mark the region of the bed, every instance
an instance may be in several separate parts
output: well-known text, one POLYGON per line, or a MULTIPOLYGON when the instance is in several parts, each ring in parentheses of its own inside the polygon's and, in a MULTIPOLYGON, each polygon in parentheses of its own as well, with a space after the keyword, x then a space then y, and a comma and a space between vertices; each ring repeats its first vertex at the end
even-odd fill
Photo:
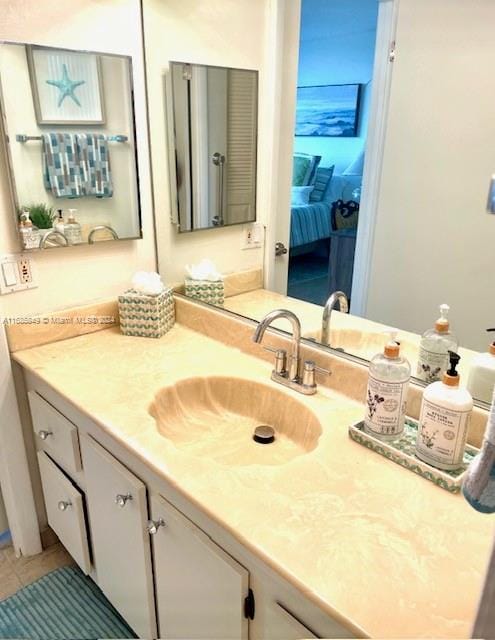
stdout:
POLYGON ((361 184, 361 177, 333 175, 325 199, 318 202, 311 202, 306 205, 292 205, 291 210, 290 248, 294 249, 306 245, 311 245, 316 242, 330 238, 330 233, 333 229, 331 212, 333 203, 342 198, 349 201, 352 197, 352 191, 361 184))

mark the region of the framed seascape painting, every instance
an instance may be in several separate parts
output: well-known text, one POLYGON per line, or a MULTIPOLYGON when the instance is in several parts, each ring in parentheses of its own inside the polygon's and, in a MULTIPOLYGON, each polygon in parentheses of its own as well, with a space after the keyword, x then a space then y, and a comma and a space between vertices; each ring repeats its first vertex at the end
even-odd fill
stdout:
POLYGON ((295 136, 324 137, 355 137, 357 133, 359 114, 361 84, 346 84, 344 85, 326 85, 297 87, 296 125, 295 136))
POLYGON ((41 125, 99 125, 105 123, 104 104, 101 75, 100 60, 96 54, 32 46, 28 48, 28 59, 32 93, 37 122, 41 125))

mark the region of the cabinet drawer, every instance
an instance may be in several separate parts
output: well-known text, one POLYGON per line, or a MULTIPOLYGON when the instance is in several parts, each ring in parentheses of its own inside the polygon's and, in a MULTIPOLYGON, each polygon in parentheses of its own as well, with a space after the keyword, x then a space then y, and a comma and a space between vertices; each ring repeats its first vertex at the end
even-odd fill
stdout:
POLYGON ((140 638, 156 638, 156 628, 150 543, 147 528, 147 497, 145 485, 108 452, 89 436, 81 434, 81 447, 86 479, 86 491, 93 549, 98 585, 140 638))
POLYGON ((28 395, 34 431, 37 437, 38 448, 45 451, 62 467, 69 473, 76 473, 82 470, 82 466, 79 446, 78 431, 76 426, 34 391, 29 391, 28 395))
POLYGON ((49 526, 55 531, 63 545, 86 574, 90 573, 91 567, 83 501, 83 496, 64 474, 50 459, 45 452, 39 451, 38 456, 41 478, 49 526))

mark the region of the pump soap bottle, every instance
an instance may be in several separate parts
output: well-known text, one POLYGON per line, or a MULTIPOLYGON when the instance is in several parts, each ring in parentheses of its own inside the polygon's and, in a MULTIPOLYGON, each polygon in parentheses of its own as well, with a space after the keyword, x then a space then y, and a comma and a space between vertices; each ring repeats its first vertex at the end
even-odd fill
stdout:
MULTIPOLYGON (((489 345, 488 352, 478 354, 472 361, 467 386, 468 390, 474 398, 489 403, 491 402, 495 385, 495 340, 489 345)), ((495 331, 495 327, 487 330, 489 332, 495 331)))
POLYGON ((57 213, 58 213, 55 224, 54 225, 54 229, 60 233, 64 234, 65 232, 65 222, 63 216, 63 210, 58 208, 57 213))
POLYGON ((411 368, 408 360, 400 355, 400 344, 396 339, 397 331, 390 331, 390 340, 386 345, 383 352, 374 356, 370 363, 366 402, 367 408, 364 424, 364 430, 371 435, 381 440, 388 441, 400 438, 404 428, 407 393, 411 372, 411 368))
POLYGON ((434 382, 425 389, 421 407, 416 445, 416 456, 425 462, 440 469, 447 470, 457 469, 462 465, 464 451, 473 403, 470 393, 465 389, 459 387, 460 377, 456 369, 460 359, 459 354, 449 351, 450 368, 443 376, 443 381, 434 382))
POLYGON ((419 353, 416 376, 427 383, 431 383, 442 379, 442 375, 448 369, 448 355, 449 351, 457 351, 458 347, 458 343, 457 339, 450 331, 450 325, 447 317, 450 307, 446 304, 440 305, 440 316, 436 322, 434 328, 427 330, 422 337, 420 343, 419 353))
POLYGON ((69 213, 68 220, 64 227, 65 231, 65 235, 70 245, 78 244, 82 243, 81 225, 76 221, 75 216, 76 209, 69 209, 69 213))

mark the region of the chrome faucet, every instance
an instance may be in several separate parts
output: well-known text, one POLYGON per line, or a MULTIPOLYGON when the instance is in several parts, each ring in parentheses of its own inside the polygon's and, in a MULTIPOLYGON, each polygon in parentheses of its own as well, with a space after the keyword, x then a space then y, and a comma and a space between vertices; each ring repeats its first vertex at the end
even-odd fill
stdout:
POLYGON ((105 230, 110 232, 114 240, 118 240, 119 238, 117 233, 111 226, 107 225, 100 225, 93 227, 90 231, 88 237, 88 242, 89 244, 93 244, 95 242, 94 238, 94 234, 99 231, 105 230))
POLYGON ((253 341, 257 343, 261 343, 266 329, 276 320, 280 318, 285 318, 292 324, 292 352, 289 357, 289 369, 287 372, 287 352, 283 349, 276 349, 269 347, 263 347, 267 350, 276 353, 275 367, 272 372, 271 376, 272 380, 306 395, 311 395, 316 393, 317 387, 315 380, 315 375, 316 371, 320 371, 329 374, 329 372, 316 366, 314 362, 310 360, 304 362, 302 376, 300 374, 300 350, 301 328, 300 322, 298 318, 293 312, 283 309, 278 309, 270 312, 260 321, 252 337, 253 341))
POLYGON ((55 230, 50 230, 45 232, 40 241, 39 249, 44 249, 48 247, 61 246, 68 246, 69 244, 67 237, 59 231, 55 230))
POLYGON ((345 293, 341 291, 335 291, 329 297, 324 307, 322 321, 322 325, 321 340, 322 344, 330 346, 330 326, 331 314, 337 303, 339 304, 339 311, 343 313, 348 313, 349 309, 348 299, 345 293))

